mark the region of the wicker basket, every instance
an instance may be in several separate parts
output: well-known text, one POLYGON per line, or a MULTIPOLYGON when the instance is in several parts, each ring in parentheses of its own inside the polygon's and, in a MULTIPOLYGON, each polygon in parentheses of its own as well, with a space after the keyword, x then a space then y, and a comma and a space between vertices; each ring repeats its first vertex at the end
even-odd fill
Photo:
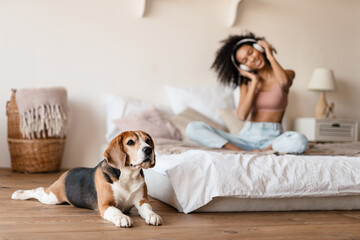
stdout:
POLYGON ((63 155, 66 139, 64 138, 52 138, 24 139, 20 130, 20 118, 15 97, 16 90, 12 89, 12 93, 11 100, 7 102, 6 110, 8 119, 8 142, 11 160, 11 165, 13 170, 19 172, 33 173, 46 172, 54 172, 59 171, 63 155))

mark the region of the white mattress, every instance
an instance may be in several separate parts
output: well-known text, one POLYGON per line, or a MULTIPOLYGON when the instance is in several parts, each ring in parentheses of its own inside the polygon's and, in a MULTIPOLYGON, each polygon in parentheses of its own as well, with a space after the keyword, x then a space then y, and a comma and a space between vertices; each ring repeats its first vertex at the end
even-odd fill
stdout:
MULTIPOLYGON (((248 198, 224 197, 214 197, 210 202, 192 212, 234 212, 257 211, 285 211, 308 210, 349 210, 360 209, 360 196, 338 196, 336 197, 318 197, 284 198, 264 198, 260 199, 248 198)), ((177 198, 168 176, 152 169, 144 170, 149 195, 175 208, 180 212, 184 212, 177 198)))
MULTIPOLYGON (((222 212, 245 211, 281 211, 304 210, 349 210, 360 209, 360 157, 332 156, 313 156, 291 155, 278 156, 274 155, 228 154, 196 150, 190 150, 170 155, 162 154, 157 154, 157 160, 155 168, 144 170, 149 195, 176 208, 180 212, 222 212), (230 187, 242 181, 248 192, 239 196, 235 189, 227 193, 218 191, 216 185, 226 186, 228 182, 230 187), (219 171, 225 175, 234 179, 223 182, 224 178, 219 177, 219 171), (269 182, 265 177, 270 175, 269 182), (242 174, 246 178, 239 178, 242 174)), ((102 144, 100 151, 101 158, 108 144, 102 144)))
POLYGON ((157 162, 155 168, 144 171, 148 189, 149 195, 158 199, 174 207, 179 211, 187 213, 195 211, 278 211, 301 210, 341 210, 360 209, 360 157, 337 156, 259 155, 226 153, 198 150, 190 150, 179 154, 165 155, 157 155, 157 162))

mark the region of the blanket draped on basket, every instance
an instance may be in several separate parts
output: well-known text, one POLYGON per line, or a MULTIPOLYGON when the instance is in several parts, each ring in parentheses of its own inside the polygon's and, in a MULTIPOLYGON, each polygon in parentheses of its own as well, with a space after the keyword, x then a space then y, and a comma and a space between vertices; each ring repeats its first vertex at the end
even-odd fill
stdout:
POLYGON ((69 108, 67 102, 67 93, 65 88, 61 87, 54 87, 50 88, 30 89, 19 89, 16 93, 16 100, 20 117, 20 129, 24 138, 35 138, 58 137, 64 137, 67 131, 69 115, 69 108))
POLYGON ((8 120, 8 142, 11 161, 11 166, 14 171, 30 173, 49 172, 54 172, 59 171, 64 151, 66 140, 66 135, 69 122, 69 108, 67 102, 67 93, 65 88, 61 87, 54 87, 50 88, 30 89, 19 89, 21 90, 12 89, 11 99, 7 102, 6 109, 8 120))

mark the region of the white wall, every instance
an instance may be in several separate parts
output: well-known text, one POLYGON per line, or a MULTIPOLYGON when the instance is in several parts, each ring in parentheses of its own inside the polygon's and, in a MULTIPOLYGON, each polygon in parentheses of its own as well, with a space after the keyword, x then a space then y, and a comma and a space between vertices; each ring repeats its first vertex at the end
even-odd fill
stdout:
POLYGON ((67 88, 72 115, 72 122, 67 143, 62 168, 78 166, 92 166, 98 162, 99 147, 104 141, 105 123, 103 107, 99 97, 106 92, 136 97, 159 104, 168 100, 162 87, 166 84, 181 86, 216 84, 215 74, 209 69, 220 40, 247 29, 265 37, 278 49, 278 59, 284 67, 294 69, 297 75, 290 97, 290 103, 287 111, 288 121, 295 117, 304 116, 313 116, 313 110, 319 95, 306 89, 312 70, 318 66, 333 68, 337 81, 338 91, 326 95, 330 101, 335 101, 335 112, 338 117, 360 119, 358 104, 360 100, 360 70, 358 66, 360 62, 360 16, 357 12, 360 8, 360 1, 352 0, 316 0, 312 1, 296 0, 244 0, 240 5, 236 25, 231 28, 227 26, 232 0, 149 0, 145 18, 138 18, 138 0, 0 0, 0 122, 0 167, 11 167, 7 143, 7 119, 5 113, 5 104, 10 98, 11 88, 26 88, 56 86, 63 86, 67 88))

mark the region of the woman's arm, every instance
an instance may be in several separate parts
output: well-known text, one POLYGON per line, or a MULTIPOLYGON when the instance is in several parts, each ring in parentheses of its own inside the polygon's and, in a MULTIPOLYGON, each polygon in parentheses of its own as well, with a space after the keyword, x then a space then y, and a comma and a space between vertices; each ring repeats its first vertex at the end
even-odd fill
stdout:
POLYGON ((273 52, 270 46, 266 41, 260 40, 258 42, 265 50, 266 56, 268 60, 269 61, 275 76, 277 82, 278 82, 282 89, 286 91, 289 89, 292 84, 293 80, 295 76, 295 72, 292 70, 284 70, 280 64, 278 62, 273 55, 273 52))
POLYGON ((256 90, 258 86, 259 82, 259 76, 255 74, 250 72, 246 72, 242 70, 240 70, 241 75, 246 77, 250 79, 251 81, 251 85, 245 85, 245 84, 240 87, 240 97, 239 104, 237 110, 237 115, 240 120, 246 120, 251 110, 255 96, 256 90))

